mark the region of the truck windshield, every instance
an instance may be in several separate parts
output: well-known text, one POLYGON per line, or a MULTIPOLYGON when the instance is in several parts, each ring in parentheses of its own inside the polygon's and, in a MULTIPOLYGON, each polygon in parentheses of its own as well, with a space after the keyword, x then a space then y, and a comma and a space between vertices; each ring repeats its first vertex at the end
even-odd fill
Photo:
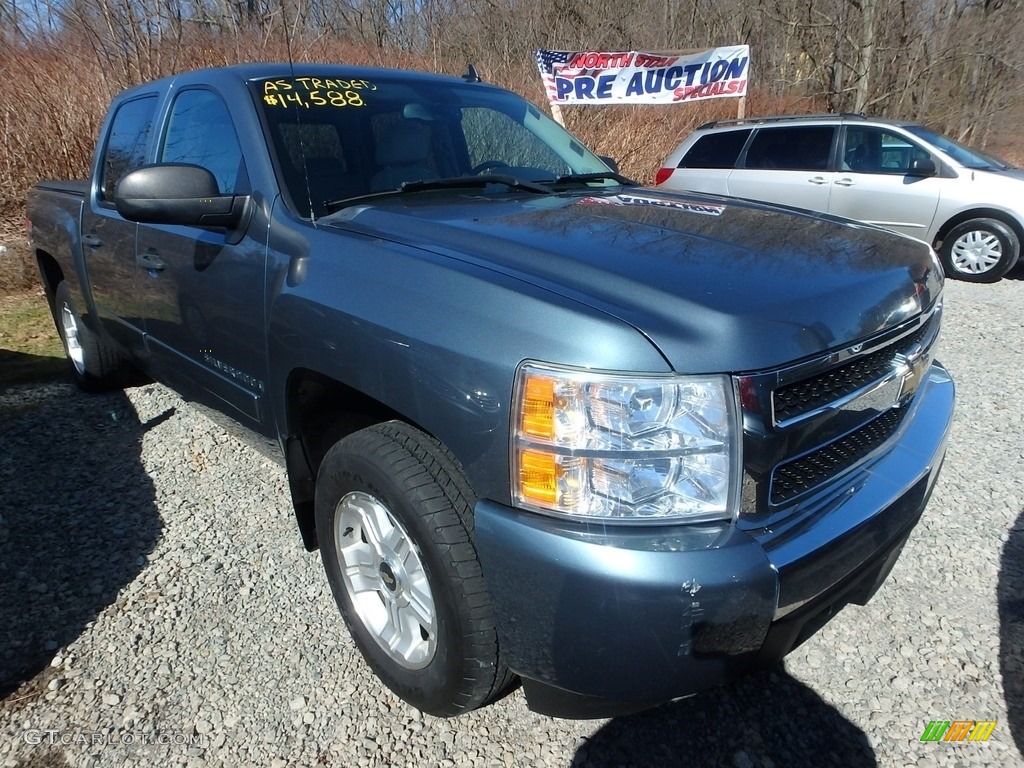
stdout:
MULTIPOLYGON (((370 79, 311 74, 256 80, 250 84, 267 128, 281 184, 295 211, 306 217, 320 217, 327 212, 326 202, 400 189, 403 183, 496 174, 528 182, 551 182, 560 177, 582 174, 609 174, 606 164, 532 104, 506 91, 484 85, 383 73, 370 79)), ((593 179, 593 184, 612 185, 619 183, 613 175, 593 179)))

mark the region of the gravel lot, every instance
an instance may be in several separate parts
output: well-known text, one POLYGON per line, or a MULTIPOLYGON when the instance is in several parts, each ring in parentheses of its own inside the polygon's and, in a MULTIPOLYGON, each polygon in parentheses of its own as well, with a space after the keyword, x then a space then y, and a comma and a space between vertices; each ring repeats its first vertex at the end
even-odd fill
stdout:
POLYGON ((958 382, 958 410, 944 472, 925 517, 886 584, 868 607, 849 607, 777 668, 728 687, 641 714, 605 721, 562 721, 531 714, 519 690, 491 708, 449 721, 423 716, 395 698, 368 673, 337 615, 317 557, 305 554, 290 512, 284 473, 157 384, 105 396, 86 396, 61 383, 0 393, 0 767, 141 765, 190 766, 736 766, 1024 766, 1024 420, 1019 403, 1024 362, 1024 269, 1009 278, 990 286, 949 283, 941 357, 958 382), (921 732, 930 719, 999 721, 987 743, 920 743, 921 732))

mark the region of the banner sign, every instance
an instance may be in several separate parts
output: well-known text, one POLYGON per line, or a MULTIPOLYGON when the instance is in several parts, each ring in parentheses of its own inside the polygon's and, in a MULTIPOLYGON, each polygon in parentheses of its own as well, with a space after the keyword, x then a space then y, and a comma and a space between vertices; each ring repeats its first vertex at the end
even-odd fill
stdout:
POLYGON ((639 52, 601 52, 536 50, 535 56, 550 104, 665 104, 724 97, 740 97, 746 95, 749 66, 749 45, 716 48, 686 55, 670 55, 639 52))

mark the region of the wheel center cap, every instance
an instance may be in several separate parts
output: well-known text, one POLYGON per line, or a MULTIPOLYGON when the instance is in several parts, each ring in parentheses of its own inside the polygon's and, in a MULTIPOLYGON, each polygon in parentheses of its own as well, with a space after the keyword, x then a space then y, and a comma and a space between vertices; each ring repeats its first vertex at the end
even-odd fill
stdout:
POLYGON ((398 580, 395 573, 390 564, 386 562, 382 562, 380 565, 379 570, 381 581, 388 590, 393 593, 397 591, 398 587, 398 580))

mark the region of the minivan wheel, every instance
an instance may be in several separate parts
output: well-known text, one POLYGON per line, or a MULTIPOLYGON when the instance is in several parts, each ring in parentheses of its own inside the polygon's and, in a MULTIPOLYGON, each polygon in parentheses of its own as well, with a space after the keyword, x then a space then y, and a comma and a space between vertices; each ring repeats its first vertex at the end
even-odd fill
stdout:
POLYGON ((510 690, 516 679, 501 662, 491 604, 477 556, 473 532, 473 494, 454 457, 436 440, 402 422, 386 422, 357 431, 336 443, 326 454, 317 476, 315 502, 316 528, 323 564, 336 601, 357 646, 373 671, 395 694, 422 711, 439 716, 453 716, 488 703, 510 690))
POLYGON ((947 277, 974 282, 997 282, 1018 262, 1020 247, 1019 239, 1014 231, 1001 221, 986 218, 969 220, 958 225, 948 232, 942 242, 939 254, 947 277))

